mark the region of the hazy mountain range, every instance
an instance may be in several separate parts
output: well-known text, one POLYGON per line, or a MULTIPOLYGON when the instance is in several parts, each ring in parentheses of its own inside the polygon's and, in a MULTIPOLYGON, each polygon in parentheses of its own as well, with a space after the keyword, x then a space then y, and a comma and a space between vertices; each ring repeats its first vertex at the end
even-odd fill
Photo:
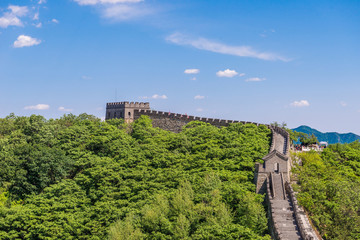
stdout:
POLYGON ((343 134, 335 132, 329 132, 323 133, 319 131, 308 126, 303 125, 293 129, 291 129, 298 132, 302 132, 310 135, 313 134, 317 137, 319 141, 325 141, 329 143, 329 144, 340 143, 350 143, 357 140, 360 140, 360 136, 353 133, 343 133, 343 134))

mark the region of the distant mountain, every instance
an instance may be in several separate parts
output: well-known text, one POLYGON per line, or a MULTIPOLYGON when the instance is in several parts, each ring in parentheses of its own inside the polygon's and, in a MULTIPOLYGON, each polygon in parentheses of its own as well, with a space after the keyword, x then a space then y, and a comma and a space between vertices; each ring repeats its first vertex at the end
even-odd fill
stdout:
POLYGON ((323 133, 317 130, 307 126, 303 125, 293 129, 291 129, 298 132, 302 132, 310 135, 313 134, 317 137, 319 141, 325 141, 329 143, 329 144, 340 143, 350 143, 360 139, 360 136, 353 133, 346 133, 342 134, 335 132, 329 132, 323 133))

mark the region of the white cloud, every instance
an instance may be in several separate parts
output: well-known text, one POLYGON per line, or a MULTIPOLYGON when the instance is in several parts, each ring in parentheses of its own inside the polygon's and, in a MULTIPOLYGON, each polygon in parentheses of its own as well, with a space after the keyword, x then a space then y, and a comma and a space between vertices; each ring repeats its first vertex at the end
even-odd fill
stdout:
POLYGON ((296 107, 305 107, 310 106, 310 103, 306 100, 301 100, 299 101, 295 101, 290 104, 291 106, 296 107))
POLYGON ((38 12, 34 14, 33 20, 39 20, 39 13, 38 12))
POLYGON ((60 22, 56 19, 52 19, 51 22, 58 24, 60 22))
POLYGON ((0 27, 3 28, 7 28, 9 26, 23 26, 23 25, 20 19, 15 16, 11 14, 5 13, 3 17, 0 17, 0 27))
POLYGON ((228 77, 230 78, 235 76, 239 74, 234 70, 227 69, 223 71, 219 71, 215 74, 219 77, 228 77))
POLYGON ((347 105, 347 103, 343 101, 341 101, 340 104, 342 107, 346 107, 347 105))
POLYGON ((255 50, 249 46, 232 46, 210 40, 203 38, 191 38, 180 33, 175 33, 170 35, 165 39, 168 41, 174 43, 178 45, 188 45, 196 48, 201 50, 205 50, 218 53, 238 56, 243 57, 250 57, 265 60, 271 60, 273 61, 278 60, 285 61, 289 61, 289 59, 283 57, 273 53, 265 52, 260 52, 255 50))
POLYGON ((206 96, 197 95, 193 98, 196 100, 204 99, 205 97, 206 96))
POLYGON ((19 18, 17 17, 21 17, 24 16, 28 13, 28 9, 26 6, 22 6, 10 5, 8 8, 9 12, 3 13, 5 14, 1 17, 0 18, 0 27, 2 28, 6 28, 9 26, 23 26, 23 24, 19 18))
POLYGON ((10 5, 8 8, 11 12, 13 15, 21 17, 21 16, 25 16, 28 12, 28 8, 26 6, 22 6, 10 5))
POLYGON ((144 1, 142 0, 73 0, 76 2, 80 5, 88 5, 105 4, 110 4, 127 3, 136 3, 144 1))
POLYGON ((146 5, 140 3, 145 1, 141 0, 73 0, 80 5, 89 5, 98 7, 102 15, 102 17, 110 19, 116 21, 123 21, 143 16, 153 13, 153 9, 146 5))
POLYGON ((38 4, 42 4, 46 3, 46 0, 39 0, 38 3, 38 4))
POLYGON ((162 100, 169 98, 165 95, 161 95, 155 94, 153 96, 149 97, 148 96, 140 97, 143 99, 164 99, 162 100))
POLYGON ((74 110, 72 109, 67 109, 64 107, 59 107, 58 110, 61 111, 66 112, 70 112, 74 110))
POLYGON ((32 46, 37 45, 41 43, 41 40, 24 35, 20 35, 14 43, 13 45, 15 48, 19 48, 32 46))
POLYGON ((249 78, 244 81, 248 82, 257 82, 266 80, 266 78, 252 77, 254 78, 249 78))
POLYGON ((238 74, 239 77, 245 76, 247 74, 243 73, 238 74))
POLYGON ((117 21, 122 21, 131 19, 147 15, 152 13, 152 11, 150 8, 138 5, 124 4, 118 4, 120 5, 115 5, 106 7, 103 11, 102 13, 103 17, 117 21))
POLYGON ((34 26, 37 28, 41 28, 42 27, 42 23, 39 23, 34 26))
POLYGON ((201 108, 197 108, 196 111, 198 112, 202 112, 204 110, 201 108))
POLYGON ((23 109, 28 110, 47 110, 51 107, 47 104, 39 104, 31 106, 27 106, 23 109))
POLYGON ((184 73, 187 74, 197 74, 201 71, 198 69, 185 69, 184 73))

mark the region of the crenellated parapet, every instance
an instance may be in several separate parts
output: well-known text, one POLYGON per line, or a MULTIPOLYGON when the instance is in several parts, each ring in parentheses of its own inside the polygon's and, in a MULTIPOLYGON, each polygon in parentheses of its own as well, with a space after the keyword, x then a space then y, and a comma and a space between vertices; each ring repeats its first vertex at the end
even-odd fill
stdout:
POLYGON ((141 108, 150 108, 150 103, 148 102, 132 102, 124 101, 122 102, 115 102, 107 103, 107 108, 113 108, 124 107, 141 108))
POLYGON ((134 118, 137 119, 143 115, 149 116, 152 120, 153 126, 156 127, 175 132, 180 132, 184 126, 190 122, 195 121, 205 122, 218 127, 225 127, 232 123, 254 124, 258 126, 261 124, 251 122, 232 120, 228 120, 213 118, 207 118, 189 115, 160 111, 142 109, 134 110, 134 118))
POLYGON ((287 181, 286 184, 286 192, 289 194, 291 202, 293 206, 294 211, 296 220, 302 237, 305 240, 319 240, 319 238, 316 234, 312 227, 308 218, 304 210, 298 203, 295 192, 291 186, 287 181))

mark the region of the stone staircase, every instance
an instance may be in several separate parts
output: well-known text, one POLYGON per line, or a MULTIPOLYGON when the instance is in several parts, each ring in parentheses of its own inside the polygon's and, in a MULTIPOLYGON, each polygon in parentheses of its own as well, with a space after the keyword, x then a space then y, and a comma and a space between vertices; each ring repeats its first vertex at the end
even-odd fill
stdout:
POLYGON ((284 186, 281 174, 279 173, 273 173, 272 176, 272 182, 274 194, 273 199, 276 200, 284 200, 284 190, 283 186, 284 186))
POLYGON ((274 224, 277 230, 277 234, 279 239, 294 240, 301 240, 302 238, 298 227, 296 221, 292 204, 289 198, 287 197, 286 196, 285 200, 279 200, 277 199, 271 200, 272 214, 274 224))
MULTIPOLYGON (((317 240, 319 239, 314 232, 306 216, 306 215, 298 205, 295 195, 289 183, 288 175, 282 171, 279 174, 279 168, 274 168, 274 171, 269 173, 266 186, 267 190, 267 198, 269 206, 269 213, 272 236, 274 239, 285 240, 317 240)), ((282 154, 289 160, 289 137, 287 133, 282 132, 278 129, 272 129, 273 133, 273 144, 272 148, 276 151, 282 154)), ((276 154, 272 154, 270 153, 264 159, 270 161, 276 157, 276 154)))

